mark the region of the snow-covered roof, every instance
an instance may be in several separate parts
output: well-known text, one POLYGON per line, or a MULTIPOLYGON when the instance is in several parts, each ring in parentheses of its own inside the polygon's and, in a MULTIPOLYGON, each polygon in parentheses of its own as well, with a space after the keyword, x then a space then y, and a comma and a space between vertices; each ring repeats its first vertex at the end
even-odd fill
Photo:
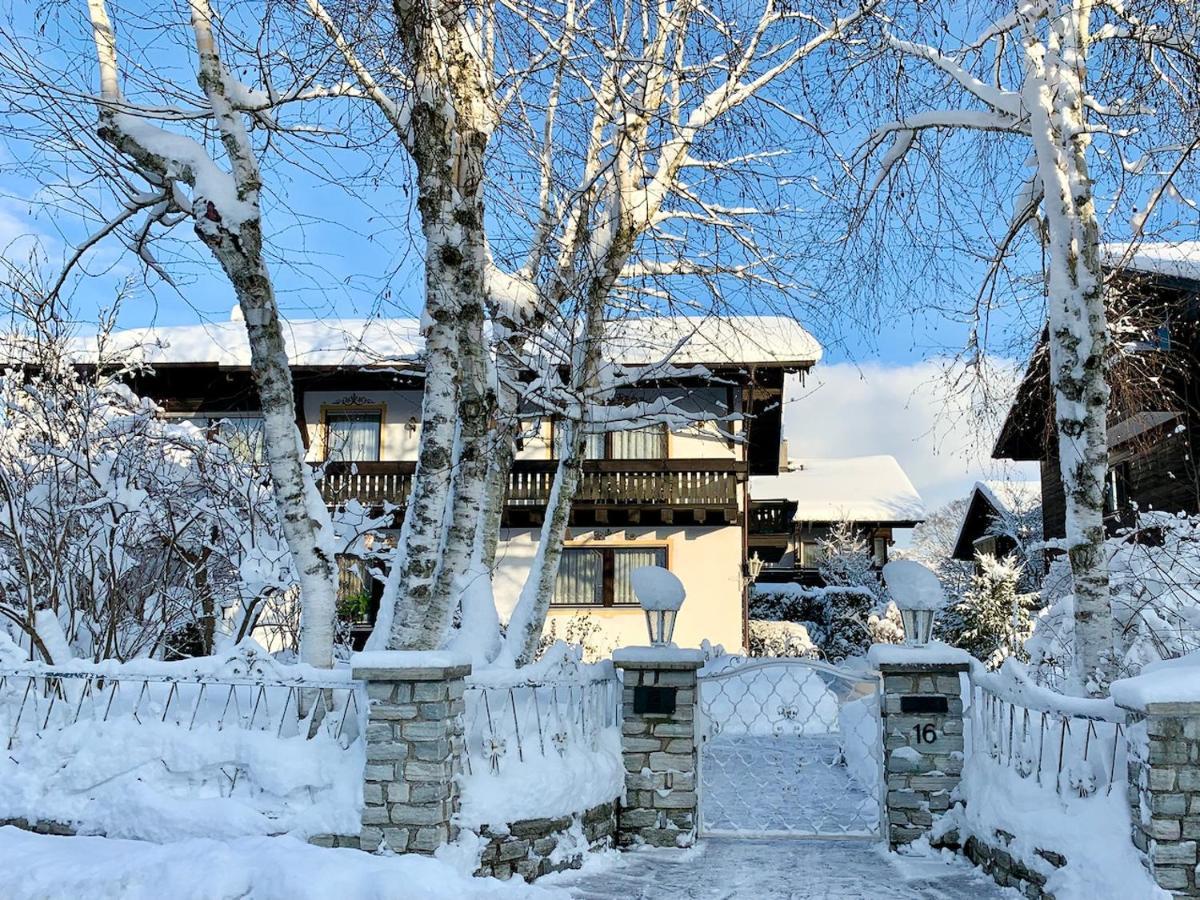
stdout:
POLYGON ((967 562, 974 557, 973 541, 978 535, 978 529, 988 528, 994 515, 1020 516, 1041 507, 1041 482, 1033 480, 989 480, 976 482, 968 496, 968 504, 959 525, 954 544, 953 557, 967 562), (982 497, 991 507, 994 513, 986 513, 985 509, 975 514, 976 497, 982 497), (975 536, 966 534, 969 526, 977 529, 975 536))
POLYGON ((750 493, 754 501, 783 500, 797 504, 794 522, 915 522, 925 519, 925 508, 922 499, 895 458, 888 454, 847 458, 810 458, 789 460, 788 470, 776 475, 751 477, 750 493))
POLYGON ((1178 242, 1146 242, 1136 244, 1131 250, 1127 243, 1109 243, 1101 246, 1101 256, 1104 264, 1151 274, 1200 281, 1200 241, 1182 241, 1178 242))
MULTIPOLYGON (((822 349, 818 341, 795 320, 780 316, 738 316, 704 317, 670 316, 614 320, 609 326, 610 358, 624 365, 642 365, 668 361, 673 365, 718 365, 738 364, 812 365, 821 359, 822 349)), ((417 366, 424 345, 417 319, 406 318, 342 319, 288 319, 282 324, 292 366, 417 366)), ((182 326, 159 326, 126 330, 108 335, 106 354, 149 364, 180 364, 249 367, 250 353, 243 321, 234 320, 182 326)), ((78 340, 78 354, 82 363, 97 359, 97 343, 95 337, 78 340)))
POLYGON ((1013 480, 1009 481, 989 480, 977 482, 973 489, 983 494, 997 511, 1014 515, 1033 509, 1041 504, 1041 482, 1034 480, 1013 480))

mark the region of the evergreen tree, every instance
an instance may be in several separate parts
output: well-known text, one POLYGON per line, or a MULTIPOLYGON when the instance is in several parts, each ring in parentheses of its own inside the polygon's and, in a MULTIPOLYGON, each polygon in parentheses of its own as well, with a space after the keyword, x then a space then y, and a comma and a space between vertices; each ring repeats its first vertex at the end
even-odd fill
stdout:
POLYGON ((1012 555, 1001 559, 983 554, 979 559, 980 569, 972 579, 971 587, 954 609, 962 624, 962 629, 953 642, 994 668, 1010 655, 1025 659, 1024 641, 1032 634, 1032 612, 1038 607, 1038 594, 1020 593, 1023 568, 1012 555))

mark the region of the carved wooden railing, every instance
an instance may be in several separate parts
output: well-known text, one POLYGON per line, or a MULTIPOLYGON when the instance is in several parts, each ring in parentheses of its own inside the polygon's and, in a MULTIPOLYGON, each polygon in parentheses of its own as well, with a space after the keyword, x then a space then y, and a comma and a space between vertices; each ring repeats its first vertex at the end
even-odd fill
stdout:
MULTIPOLYGON (((737 507, 739 475, 745 471, 745 464, 730 460, 668 459, 664 460, 607 460, 586 462, 574 501, 578 505, 611 506, 670 506, 686 508, 719 507, 737 507)), ((320 488, 326 503, 334 504, 355 499, 365 504, 404 503, 411 489, 415 463, 408 461, 327 464, 320 488)), ((516 461, 511 474, 507 500, 508 506, 543 507, 548 502, 557 464, 554 460, 516 461)))

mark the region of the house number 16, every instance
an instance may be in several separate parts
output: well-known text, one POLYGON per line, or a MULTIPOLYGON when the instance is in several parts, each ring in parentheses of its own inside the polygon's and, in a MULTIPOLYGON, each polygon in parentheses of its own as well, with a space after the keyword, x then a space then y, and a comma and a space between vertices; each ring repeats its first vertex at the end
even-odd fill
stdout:
POLYGON ((913 726, 917 744, 935 742, 938 736, 935 724, 927 723, 923 725, 919 724, 913 726))

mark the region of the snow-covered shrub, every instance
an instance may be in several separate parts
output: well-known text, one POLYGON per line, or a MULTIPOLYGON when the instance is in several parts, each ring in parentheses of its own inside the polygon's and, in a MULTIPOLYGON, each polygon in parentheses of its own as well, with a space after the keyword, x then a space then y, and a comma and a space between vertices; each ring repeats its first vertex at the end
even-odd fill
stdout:
MULTIPOLYGON (((1200 517, 1152 512, 1139 514, 1133 527, 1106 541, 1109 563, 1116 654, 1115 678, 1137 674, 1146 664, 1162 659, 1172 659, 1200 649, 1200 517)), ((1033 635, 1024 645, 1040 681, 1057 685, 1071 669, 1073 654, 1074 597, 1070 592, 1070 575, 1064 559, 1054 561, 1045 580, 1043 595, 1048 605, 1035 621, 1033 635)))
MULTIPOLYGON (((202 429, 187 421, 167 419, 152 401, 138 396, 121 380, 130 372, 102 364, 83 371, 72 363, 65 339, 32 341, 20 362, 0 375, 0 622, 33 658, 60 663, 73 656, 126 659, 144 656, 167 658, 213 652, 215 646, 249 636, 263 611, 284 615, 296 578, 263 466, 240 454, 239 437, 220 427, 202 429)), ((346 512, 346 547, 353 548, 368 522, 363 510, 346 512)))
POLYGON ((749 623, 749 640, 748 655, 755 657, 817 657, 819 652, 804 625, 796 622, 751 619, 749 623))
POLYGON ((888 601, 882 612, 870 614, 867 621, 868 631, 872 643, 883 643, 898 644, 904 642, 904 631, 902 618, 899 610, 894 601, 888 601))
POLYGON ((1020 592, 1020 586, 1023 582, 1023 567, 1013 555, 1000 560, 990 554, 979 557, 980 571, 972 579, 972 586, 954 609, 962 629, 949 637, 951 643, 970 652, 994 669, 1010 656, 1025 659, 1024 643, 1032 632, 1032 616, 1040 606, 1039 594, 1020 592))
POLYGON ((805 629, 820 657, 835 661, 861 655, 875 641, 894 642, 891 637, 902 638, 897 612, 891 604, 881 607, 876 594, 863 588, 838 586, 814 587, 791 584, 764 584, 752 586, 750 601, 751 620, 793 623, 805 629))

